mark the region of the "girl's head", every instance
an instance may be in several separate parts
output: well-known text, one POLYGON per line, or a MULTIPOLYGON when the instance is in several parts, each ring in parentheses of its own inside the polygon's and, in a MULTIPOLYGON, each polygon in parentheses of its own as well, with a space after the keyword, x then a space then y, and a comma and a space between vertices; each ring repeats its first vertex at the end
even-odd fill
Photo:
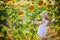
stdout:
POLYGON ((40 15, 42 16, 40 17, 47 19, 48 21, 48 15, 47 11, 43 11, 40 15))

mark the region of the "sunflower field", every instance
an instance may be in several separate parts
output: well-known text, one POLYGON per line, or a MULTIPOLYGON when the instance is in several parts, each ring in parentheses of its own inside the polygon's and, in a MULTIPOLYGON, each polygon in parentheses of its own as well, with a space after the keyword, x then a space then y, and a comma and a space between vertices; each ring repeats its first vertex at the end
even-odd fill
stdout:
POLYGON ((40 13, 45 10, 48 11, 48 15, 49 17, 50 23, 48 27, 47 37, 45 37, 49 40, 60 40, 60 0, 0 0, 0 40, 40 40, 39 36, 37 35, 38 25, 33 23, 32 22, 32 21, 37 20, 37 21, 41 21, 41 18, 40 13))

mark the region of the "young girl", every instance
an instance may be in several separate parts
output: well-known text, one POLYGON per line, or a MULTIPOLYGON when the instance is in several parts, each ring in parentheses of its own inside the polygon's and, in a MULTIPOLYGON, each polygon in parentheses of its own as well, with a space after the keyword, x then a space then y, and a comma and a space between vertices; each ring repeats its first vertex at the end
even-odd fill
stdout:
POLYGON ((42 21, 34 21, 35 24, 39 24, 38 32, 36 33, 40 36, 38 37, 41 37, 42 40, 46 40, 45 39, 47 33, 47 29, 46 25, 47 27, 49 20, 48 22, 47 13, 48 12, 44 11, 41 13, 42 21))

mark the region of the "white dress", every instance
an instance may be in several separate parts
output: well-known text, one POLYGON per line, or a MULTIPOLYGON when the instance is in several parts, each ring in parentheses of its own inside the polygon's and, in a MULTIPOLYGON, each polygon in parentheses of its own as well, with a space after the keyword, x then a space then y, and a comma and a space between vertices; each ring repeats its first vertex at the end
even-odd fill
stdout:
POLYGON ((48 20, 44 20, 44 23, 41 24, 38 29, 38 33, 37 34, 41 37, 45 37, 47 32, 47 28, 46 25, 48 24, 48 20))

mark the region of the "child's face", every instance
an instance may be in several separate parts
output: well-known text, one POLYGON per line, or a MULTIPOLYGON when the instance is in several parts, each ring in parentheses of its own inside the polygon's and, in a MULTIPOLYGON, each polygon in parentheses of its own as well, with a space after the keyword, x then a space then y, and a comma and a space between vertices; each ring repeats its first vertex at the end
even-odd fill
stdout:
POLYGON ((43 15, 40 17, 45 18, 45 16, 43 15))

